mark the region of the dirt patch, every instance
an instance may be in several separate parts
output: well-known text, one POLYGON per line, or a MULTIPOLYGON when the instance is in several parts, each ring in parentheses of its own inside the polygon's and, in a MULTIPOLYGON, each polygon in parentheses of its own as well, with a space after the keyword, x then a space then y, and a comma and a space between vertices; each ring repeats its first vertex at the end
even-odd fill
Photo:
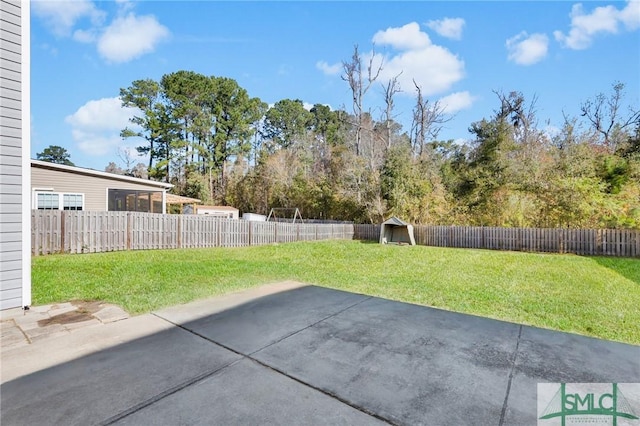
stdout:
POLYGON ((38 321, 38 326, 42 327, 54 324, 61 324, 61 325, 88 321, 94 318, 93 313, 97 312, 104 307, 104 303, 96 301, 70 301, 77 309, 74 311, 67 312, 53 316, 50 318, 38 321))

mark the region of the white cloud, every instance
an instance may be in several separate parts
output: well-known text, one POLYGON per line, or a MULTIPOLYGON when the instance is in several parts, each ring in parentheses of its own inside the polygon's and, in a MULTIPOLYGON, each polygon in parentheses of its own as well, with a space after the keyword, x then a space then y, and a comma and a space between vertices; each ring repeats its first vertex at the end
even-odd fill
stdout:
POLYGON ((97 35, 95 29, 83 30, 78 29, 74 31, 72 38, 76 41, 83 43, 92 43, 96 41, 97 35))
POLYGON ((624 9, 620 10, 612 5, 597 7, 590 13, 585 12, 582 4, 577 4, 573 5, 570 15, 571 19, 571 26, 568 34, 558 31, 554 32, 555 39, 565 47, 576 50, 586 49, 592 44, 593 38, 600 34, 617 34, 621 23, 626 29, 632 31, 640 27, 640 2, 637 0, 630 0, 624 9))
POLYGON ((135 108, 122 108, 120 98, 114 97, 88 101, 73 114, 66 117, 65 121, 72 126, 72 137, 79 148, 88 155, 97 156, 111 154, 119 147, 126 145, 120 136, 120 131, 126 127, 133 127, 129 120, 140 111, 135 108))
POLYGON ((627 29, 631 31, 635 30, 640 28, 640 0, 634 0, 628 2, 626 7, 619 13, 619 18, 624 24, 627 29))
MULTIPOLYGON (((465 64, 463 60, 446 48, 432 43, 428 35, 420 29, 419 24, 412 22, 403 26, 376 32, 372 38, 373 43, 382 46, 390 46, 391 50, 384 53, 369 52, 360 54, 365 73, 370 62, 374 73, 382 67, 376 82, 384 84, 397 77, 401 96, 414 96, 415 92, 414 80, 421 89, 423 96, 427 97, 443 93, 450 90, 453 85, 463 79, 465 75, 465 64)), ((326 74, 337 75, 343 70, 342 63, 331 65, 324 61, 319 61, 315 66, 326 74)))
MULTIPOLYGON (((389 45, 399 52, 385 55, 377 54, 374 60, 374 67, 378 64, 382 64, 382 70, 379 77, 379 82, 385 82, 397 77, 402 93, 410 96, 415 90, 414 82, 421 87, 423 96, 429 96, 449 90, 453 84, 461 80, 464 76, 464 62, 456 55, 444 47, 433 44, 426 33, 421 31, 418 24, 414 22, 398 28, 392 28, 376 33, 373 38, 373 42, 383 45, 389 45)), ((371 53, 368 58, 362 58, 368 63, 371 53)))
POLYGON ((318 61, 316 64, 316 68, 317 68, 327 75, 338 75, 342 70, 342 63, 338 63, 331 65, 329 64, 325 61, 318 61))
POLYGON ((452 114, 459 111, 470 108, 475 100, 475 99, 467 90, 462 92, 456 92, 451 94, 444 97, 439 100, 440 105, 443 107, 444 112, 448 114, 452 114))
POLYGON ((169 32, 167 28, 160 24, 155 17, 149 15, 137 17, 133 13, 129 13, 127 16, 116 18, 105 30, 101 37, 99 38, 97 47, 99 54, 109 61, 118 63, 122 62, 126 62, 142 55, 153 51, 158 43, 169 36, 169 32))
POLYGON ((97 157, 112 154, 118 151, 118 148, 122 146, 123 139, 118 136, 113 134, 109 135, 92 133, 74 129, 72 132, 72 136, 79 150, 88 155, 97 157))
POLYGON ((398 50, 412 50, 424 48, 430 45, 431 42, 428 35, 420 30, 419 24, 415 22, 412 22, 401 27, 392 28, 382 31, 378 31, 373 37, 373 43, 384 45, 389 45, 398 50))
POLYGON ((559 127, 549 124, 543 129, 544 134, 550 139, 552 139, 560 134, 562 130, 559 127))
POLYGON ((462 37, 463 28, 465 24, 465 20, 461 18, 445 18, 440 20, 431 20, 426 23, 426 25, 440 35, 444 37, 456 40, 460 40, 462 37))
POLYGON ((169 36, 169 30, 158 22, 156 18, 150 15, 144 16, 136 16, 131 10, 135 5, 128 0, 115 0, 118 7, 117 16, 109 25, 105 26, 106 13, 96 7, 94 3, 88 0, 34 0, 33 5, 34 15, 42 19, 55 35, 62 37, 72 37, 75 41, 87 44, 96 42, 98 53, 109 62, 118 63, 129 61, 147 53, 154 51, 158 43, 169 36), (87 28, 75 28, 80 21, 85 18, 90 18, 91 25, 87 28))
POLYGON ((86 129, 99 130, 111 130, 115 129, 120 130, 128 125, 130 119, 138 110, 131 108, 122 108, 121 101, 117 96, 112 98, 104 98, 97 100, 90 100, 82 106, 73 114, 66 117, 65 121, 73 126, 86 129))
POLYGON ((31 2, 31 4, 34 15, 42 19, 55 35, 62 37, 70 35, 71 31, 78 21, 83 18, 88 17, 94 25, 100 25, 103 21, 105 16, 104 12, 97 9, 94 3, 88 0, 59 1, 53 0, 37 0, 31 2))
POLYGON ((530 35, 523 31, 519 34, 507 40, 506 45, 508 52, 508 59, 520 65, 533 65, 547 56, 549 40, 547 35, 538 33, 530 35))
POLYGON ((130 10, 133 9, 134 5, 130 0, 115 0, 115 3, 119 5, 118 6, 121 12, 125 12, 130 10))
POLYGON ((388 81, 397 75, 401 90, 405 93, 412 93, 414 89, 414 80, 421 88, 424 96, 429 96, 446 91, 455 83, 461 80, 464 76, 464 62, 443 47, 432 45, 423 49, 408 51, 385 59, 380 77, 381 81, 388 81))

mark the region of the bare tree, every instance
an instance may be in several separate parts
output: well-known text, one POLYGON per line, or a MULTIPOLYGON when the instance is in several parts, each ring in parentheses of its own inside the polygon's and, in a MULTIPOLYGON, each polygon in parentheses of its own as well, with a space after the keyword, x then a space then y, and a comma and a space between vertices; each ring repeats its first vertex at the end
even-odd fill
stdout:
POLYGON ((538 135, 535 130, 537 125, 536 118, 536 111, 535 106, 537 102, 537 97, 535 94, 528 106, 525 103, 525 99, 522 93, 513 91, 506 95, 503 92, 494 90, 493 92, 498 96, 501 104, 499 111, 496 112, 496 115, 499 120, 509 120, 513 128, 514 136, 515 140, 523 143, 532 142, 533 137, 538 135))
POLYGON ((348 83, 352 94, 353 110, 355 121, 355 145, 356 155, 360 155, 362 138, 363 122, 363 100, 364 96, 378 77, 383 68, 382 64, 374 68, 375 49, 372 54, 367 66, 366 73, 364 75, 362 60, 357 45, 354 45, 354 52, 350 61, 342 61, 344 74, 340 77, 348 83))
POLYGON ((142 179, 148 179, 148 169, 146 165, 144 163, 138 162, 130 171, 131 176, 142 179))
POLYGON ((603 139, 604 145, 611 150, 615 150, 618 141, 613 137, 616 131, 621 132, 630 127, 640 126, 640 110, 629 109, 629 114, 626 118, 622 116, 621 107, 621 103, 624 96, 624 83, 616 82, 613 86, 613 92, 608 99, 604 94, 600 93, 593 99, 589 99, 581 105, 581 115, 588 120, 595 133, 600 135, 603 139))
POLYGON ((121 168, 114 162, 108 162, 110 163, 106 166, 104 171, 108 173, 116 174, 121 175, 125 175, 125 171, 121 168))
POLYGON ((426 143, 436 139, 444 124, 453 118, 445 114, 444 107, 437 101, 432 103, 423 97, 421 87, 413 80, 417 93, 416 104, 413 110, 413 116, 411 132, 412 138, 412 149, 415 155, 420 156, 423 154, 426 143))
POLYGON ((401 73, 389 80, 386 86, 383 85, 384 93, 384 99, 386 107, 384 114, 384 121, 386 129, 386 146, 388 150, 391 146, 391 140, 394 117, 393 115, 394 103, 394 97, 397 93, 402 92, 398 80, 399 76, 403 73, 401 73))
POLYGON ((121 160, 125 167, 125 171, 130 171, 133 167, 136 161, 132 153, 132 149, 128 147, 118 147, 116 155, 121 160))

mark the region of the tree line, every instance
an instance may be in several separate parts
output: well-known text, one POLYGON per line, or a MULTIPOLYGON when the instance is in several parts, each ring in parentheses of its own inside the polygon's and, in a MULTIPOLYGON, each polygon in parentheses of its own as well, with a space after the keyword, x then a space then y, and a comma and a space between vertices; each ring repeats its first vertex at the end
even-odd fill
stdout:
POLYGON ((143 140, 137 151, 148 156, 148 164, 135 174, 175 184, 174 193, 200 199, 205 203, 231 205, 245 212, 267 214, 272 207, 298 207, 305 218, 344 220, 376 224, 394 214, 415 224, 427 224, 544 227, 640 228, 640 111, 624 104, 624 84, 614 83, 609 94, 599 94, 580 105, 580 117, 563 117, 562 129, 552 135, 540 128, 535 111, 536 99, 527 100, 520 92, 496 92, 496 108, 492 115, 470 125, 471 142, 463 144, 438 139, 439 131, 449 118, 440 104, 426 99, 416 83, 411 129, 406 130, 394 120, 394 99, 400 88, 396 78, 381 86, 384 100, 381 117, 374 118, 364 96, 375 85, 380 69, 364 61, 356 46, 353 56, 343 63, 343 79, 352 93, 352 107, 335 110, 319 103, 307 110, 300 99, 283 99, 270 106, 247 93, 234 79, 182 71, 166 74, 159 80, 137 80, 119 92, 124 107, 137 107, 140 113, 132 119, 132 126, 122 130, 121 137, 143 140))

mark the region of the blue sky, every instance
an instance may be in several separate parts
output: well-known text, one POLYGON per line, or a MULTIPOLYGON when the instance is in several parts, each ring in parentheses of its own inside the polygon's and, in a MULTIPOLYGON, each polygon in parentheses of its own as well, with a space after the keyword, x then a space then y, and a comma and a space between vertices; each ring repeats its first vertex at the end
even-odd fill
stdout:
POLYGON ((562 125, 563 115, 578 116, 581 103, 599 93, 608 93, 616 81, 626 84, 625 104, 640 107, 640 0, 599 2, 543 1, 425 1, 397 2, 372 1, 279 2, 161 1, 73 1, 32 1, 31 65, 32 157, 51 144, 66 147, 75 165, 102 170, 111 161, 124 165, 118 153, 137 144, 134 140, 122 141, 118 134, 134 111, 120 108, 118 91, 138 79, 160 79, 163 74, 183 70, 235 79, 250 95, 271 104, 283 99, 300 99, 309 104, 321 103, 350 111, 350 90, 341 77, 341 61, 349 60, 356 44, 363 56, 382 63, 383 71, 366 96, 365 107, 378 119, 383 108, 382 85, 389 78, 399 74, 403 92, 396 97, 396 118, 408 132, 415 95, 412 80, 416 80, 429 100, 441 102, 453 116, 439 136, 443 139, 469 140, 468 126, 473 122, 490 116, 499 104, 493 91, 521 91, 527 100, 537 97, 536 109, 540 127, 552 130, 562 125))

